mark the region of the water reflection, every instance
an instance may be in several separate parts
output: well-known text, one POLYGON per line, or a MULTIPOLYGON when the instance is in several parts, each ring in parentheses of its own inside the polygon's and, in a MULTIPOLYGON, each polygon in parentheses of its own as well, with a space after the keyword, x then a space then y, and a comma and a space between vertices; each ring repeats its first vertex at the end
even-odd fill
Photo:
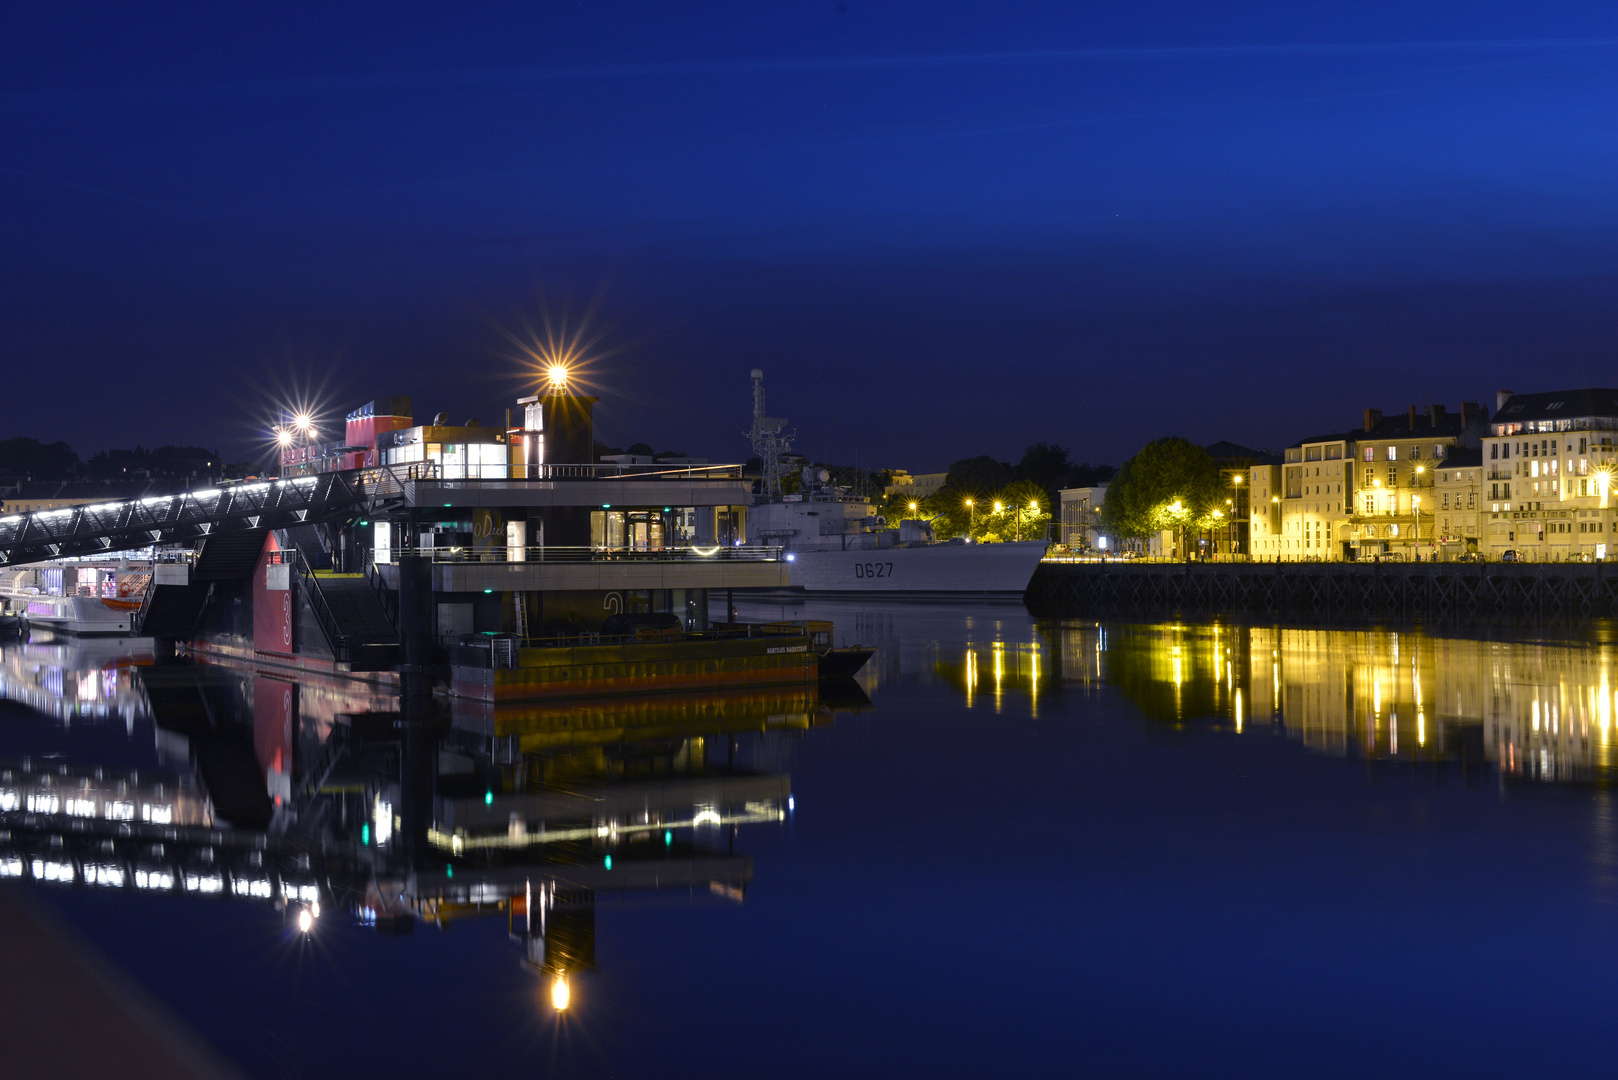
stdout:
POLYGON ((553 1006, 568 1008, 578 990, 572 976, 595 967, 595 908, 636 895, 740 904, 753 880, 753 860, 736 849, 740 829, 785 822, 793 808, 789 770, 797 742, 840 709, 869 709, 870 699, 852 682, 827 694, 790 689, 517 707, 442 706, 427 719, 401 717, 392 685, 181 663, 153 664, 151 655, 71 642, 0 649, 5 695, 44 714, 30 723, 9 722, 0 755, 0 875, 47 885, 271 905, 304 934, 335 913, 392 935, 472 917, 502 918, 527 962, 550 981, 553 1006), (120 718, 120 739, 92 738, 85 715, 120 718), (97 687, 89 702, 73 693, 92 674, 97 687))
POLYGON ((1114 686, 1130 698, 1148 718, 1169 723, 1216 723, 1236 733, 1279 731, 1313 749, 1334 754, 1404 761, 1482 758, 1509 776, 1546 781, 1581 781, 1607 777, 1615 764, 1613 720, 1618 713, 1618 653, 1611 644, 1556 641, 1492 641, 1430 636, 1420 631, 1295 629, 1169 622, 1143 625, 1061 625, 1052 631, 1063 686, 1114 686))

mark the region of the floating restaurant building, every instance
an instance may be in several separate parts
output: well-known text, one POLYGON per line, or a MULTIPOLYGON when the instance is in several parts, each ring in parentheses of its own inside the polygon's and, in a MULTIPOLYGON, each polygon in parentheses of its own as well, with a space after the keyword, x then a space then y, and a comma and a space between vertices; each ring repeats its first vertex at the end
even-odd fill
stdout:
POLYGON ((417 424, 409 397, 378 398, 347 414, 342 442, 318 443, 309 423, 282 430, 279 484, 312 485, 338 480, 363 496, 343 513, 323 512, 290 527, 207 536, 185 582, 155 586, 142 614, 145 634, 173 637, 197 654, 313 670, 383 673, 399 667, 403 623, 426 621, 438 679, 455 693, 494 702, 656 689, 782 684, 816 679, 815 655, 783 627, 766 642, 761 632, 709 624, 709 599, 738 589, 785 587, 787 564, 778 549, 745 544, 752 483, 737 465, 599 463, 594 458, 593 397, 573 392, 558 372, 542 393, 518 400, 499 426, 472 419, 455 426, 444 413, 417 424), (417 618, 405 593, 431 593, 417 618))

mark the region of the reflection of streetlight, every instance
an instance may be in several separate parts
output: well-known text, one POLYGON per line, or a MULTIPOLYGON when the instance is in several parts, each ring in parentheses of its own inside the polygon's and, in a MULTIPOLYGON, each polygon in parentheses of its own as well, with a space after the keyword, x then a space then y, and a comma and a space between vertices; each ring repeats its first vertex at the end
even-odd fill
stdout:
POLYGON ((569 1007, 571 996, 569 984, 564 975, 558 974, 551 987, 551 1001, 553 1009, 559 1012, 564 1011, 569 1007))

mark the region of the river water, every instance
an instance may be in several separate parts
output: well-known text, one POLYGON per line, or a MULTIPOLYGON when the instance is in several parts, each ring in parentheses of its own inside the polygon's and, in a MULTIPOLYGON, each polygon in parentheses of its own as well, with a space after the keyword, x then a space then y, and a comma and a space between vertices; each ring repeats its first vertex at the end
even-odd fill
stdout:
POLYGON ((844 603, 743 606, 741 616, 832 618, 839 640, 878 646, 855 688, 554 710, 458 713, 428 737, 400 735, 384 716, 397 705, 380 689, 216 669, 150 668, 138 642, 8 643, 0 656, 0 809, 7 809, 0 864, 250 1076, 422 1076, 1540 1075, 1605 1065, 1618 997, 1618 817, 1610 793, 1618 719, 1618 656, 1607 624, 1463 632, 1175 623, 1037 623, 1020 607, 844 603), (393 919, 401 858, 456 871, 473 890, 414 919, 393 919), (572 801, 575 830, 505 819, 505 808, 572 801), (534 888, 589 872, 602 886, 533 902, 534 888), (306 933, 295 919, 318 894, 324 910, 306 933), (66 808, 81 805, 100 832, 75 830, 66 808), (569 983, 568 1009, 552 1007, 558 971, 569 983), (46 864, 71 868, 71 882, 44 881, 46 864), (135 831, 103 840, 110 813, 135 831), (474 821, 485 799, 498 829, 474 821))

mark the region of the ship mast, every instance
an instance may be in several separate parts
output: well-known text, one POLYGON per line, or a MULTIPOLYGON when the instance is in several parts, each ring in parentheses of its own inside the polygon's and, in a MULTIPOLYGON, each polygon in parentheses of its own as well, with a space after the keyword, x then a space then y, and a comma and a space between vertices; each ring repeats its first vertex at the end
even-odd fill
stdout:
POLYGON ((751 373, 753 393, 753 420, 751 430, 746 433, 754 454, 762 460, 762 495, 768 502, 780 497, 780 458, 790 450, 795 433, 785 431, 787 419, 767 417, 762 369, 754 368, 751 373))

